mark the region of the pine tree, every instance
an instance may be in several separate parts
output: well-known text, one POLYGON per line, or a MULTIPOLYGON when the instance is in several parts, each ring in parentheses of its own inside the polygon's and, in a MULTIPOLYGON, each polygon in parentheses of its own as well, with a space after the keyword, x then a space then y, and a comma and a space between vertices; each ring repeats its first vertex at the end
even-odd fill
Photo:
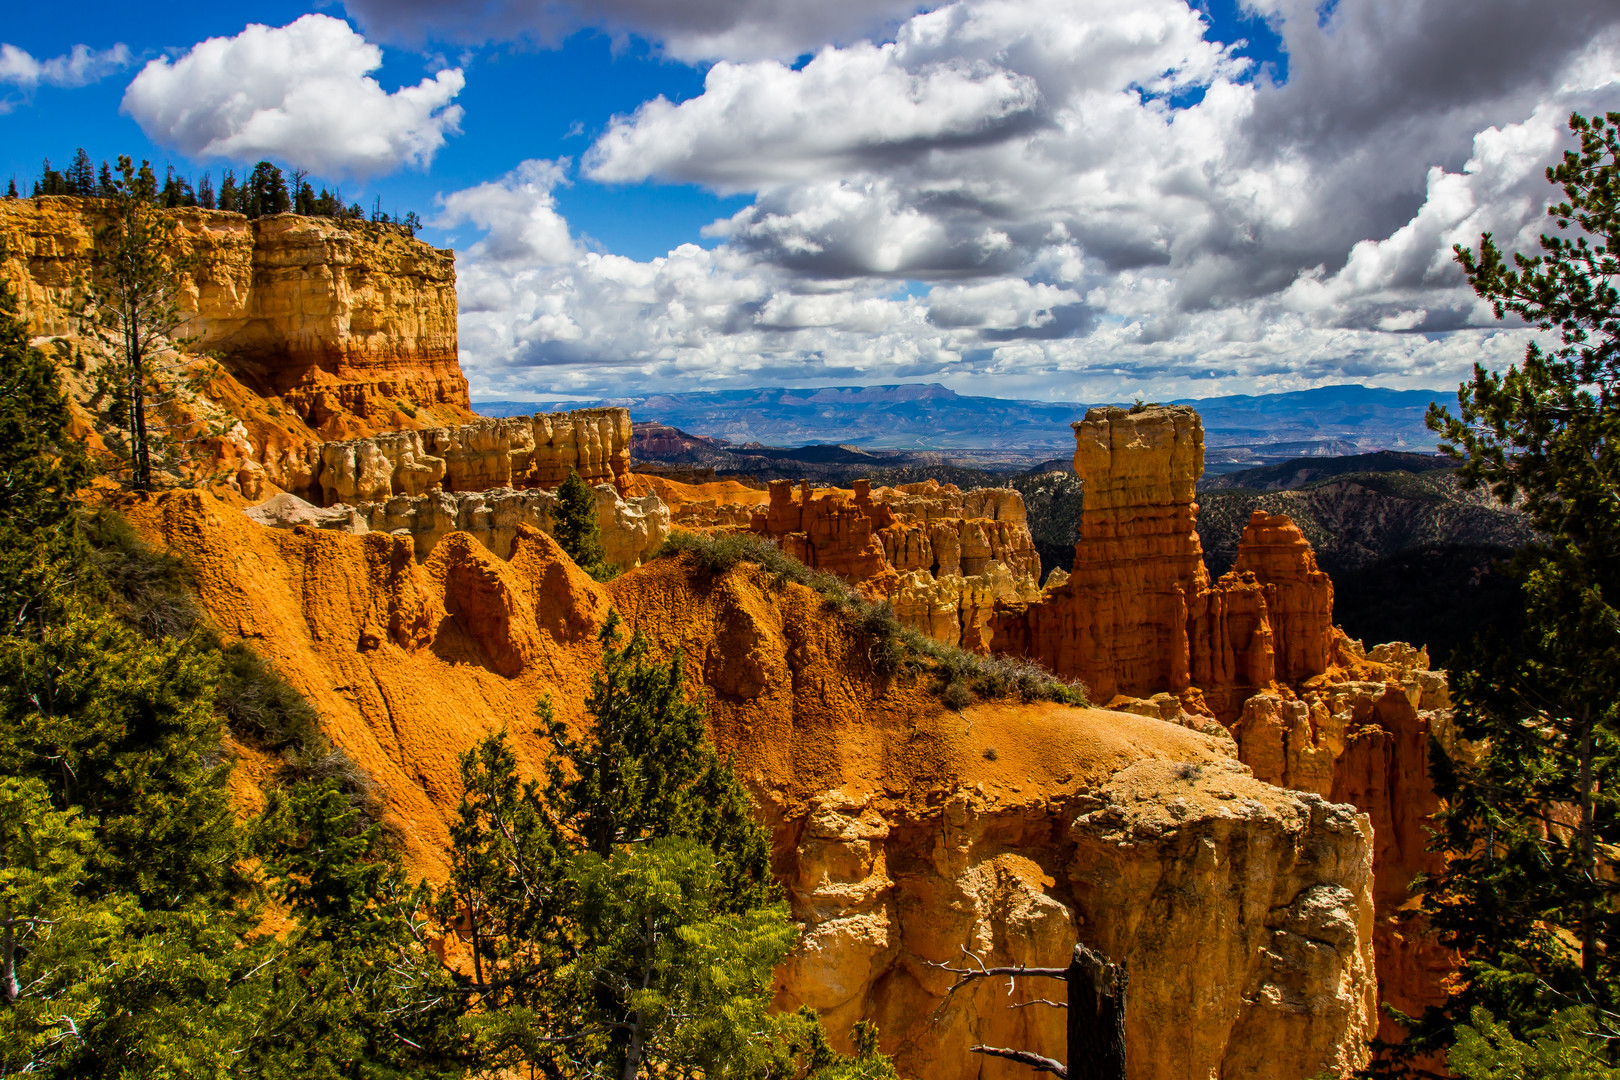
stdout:
POLYGON ((7 200, 14 200, 20 197, 15 176, 9 181, 6 196, 7 200))
POLYGON ((464 1075, 462 1041, 453 1002, 455 989, 438 959, 418 938, 426 891, 409 886, 397 852, 379 825, 367 824, 361 811, 333 780, 271 790, 264 816, 254 826, 253 850, 264 862, 270 891, 293 919, 283 939, 284 954, 267 989, 261 1035, 251 1043, 238 1068, 246 1075, 406 1077, 423 1080, 464 1075))
POLYGON ((166 177, 161 191, 157 197, 158 204, 168 209, 178 208, 184 204, 184 195, 181 182, 171 164, 166 169, 166 177))
POLYGON ((597 580, 608 580, 618 569, 608 563, 597 520, 595 491, 580 477, 576 469, 570 468, 569 475, 556 490, 557 502, 550 512, 551 534, 575 563, 597 580))
POLYGON ((223 175, 218 196, 218 208, 225 211, 242 212, 244 208, 241 203, 241 197, 233 170, 225 169, 223 175))
POLYGON ((114 421, 125 439, 122 449, 129 463, 131 487, 146 492, 154 487, 154 457, 167 452, 172 466, 179 446, 152 422, 151 408, 165 404, 179 391, 172 381, 159 376, 154 362, 161 350, 183 348, 188 342, 178 333, 185 320, 179 306, 181 277, 189 262, 174 252, 176 221, 156 210, 155 178, 146 162, 137 171, 128 157, 119 157, 120 175, 108 200, 109 223, 97 230, 91 273, 82 290, 81 327, 104 347, 107 356, 101 367, 102 391, 113 407, 114 421))
POLYGON ((65 179, 70 194, 82 196, 94 196, 97 192, 96 177, 92 163, 86 151, 79 147, 66 173, 65 179))
POLYGON ((1484 1008, 1475 1008, 1468 1024, 1459 1027, 1456 1046, 1449 1052, 1447 1064, 1461 1080, 1620 1080, 1620 1069, 1610 1065, 1601 1033, 1604 1026, 1590 1010, 1577 1008, 1562 1010, 1526 1041, 1518 1039, 1507 1025, 1499 1022, 1484 1008))
POLYGON ((249 217, 265 216, 287 212, 292 206, 284 177, 280 169, 268 161, 261 161, 254 168, 244 184, 246 203, 245 211, 249 217))
POLYGON ((115 184, 111 171, 105 159, 101 164, 98 175, 96 194, 102 198, 110 198, 114 192, 115 184))
POLYGON ((211 210, 217 208, 217 201, 211 175, 205 171, 197 184, 196 195, 198 203, 202 208, 211 210))
POLYGON ((466 793, 453 826, 452 872, 437 901, 441 926, 460 935, 475 958, 472 976, 461 975, 479 1069, 513 1069, 526 1063, 551 1077, 645 1077, 673 1075, 786 1078, 806 1071, 794 1063, 808 1052, 813 1075, 893 1080, 892 1068, 872 1048, 856 1063, 830 1055, 813 1014, 770 1014, 772 972, 798 936, 769 871, 769 834, 753 819, 751 798, 705 737, 702 709, 687 699, 681 660, 658 664, 639 633, 620 648, 620 620, 611 612, 600 636, 604 660, 585 705, 594 720, 581 739, 572 738, 542 701, 540 730, 556 747, 543 786, 521 780, 504 732, 481 742, 461 760, 466 793))
POLYGON ((1449 856, 1444 871, 1421 885, 1430 922, 1465 956, 1466 969, 1446 1007, 1427 1016, 1407 1041, 1417 1050, 1444 1047, 1473 1008, 1481 1005, 1519 1035, 1545 1023, 1554 1009, 1576 1005, 1591 1007, 1614 1032, 1620 995, 1620 897, 1611 886, 1613 859, 1620 854, 1620 549, 1620 294, 1613 283, 1620 274, 1620 113, 1604 118, 1570 118, 1581 147, 1547 172, 1565 198, 1548 209, 1556 231, 1541 238, 1542 255, 1505 257, 1486 233, 1477 254, 1458 247, 1457 257, 1478 294, 1491 302, 1499 317, 1512 313, 1562 339, 1550 353, 1532 342, 1521 364, 1498 376, 1477 365, 1472 382, 1460 388, 1458 415, 1431 408, 1430 423, 1461 462, 1460 479, 1518 504, 1547 541, 1527 548, 1516 562, 1525 602, 1524 628, 1516 640, 1480 642, 1452 663, 1457 732, 1469 751, 1431 747, 1437 790, 1444 799, 1436 845, 1449 856))
POLYGON ((8 285, 0 281, 0 637, 37 632, 73 586, 78 567, 73 557, 79 548, 76 492, 90 481, 91 470, 80 441, 67 437, 71 416, 68 400, 60 390, 56 365, 40 351, 31 347, 26 325, 16 316, 16 304, 8 285))

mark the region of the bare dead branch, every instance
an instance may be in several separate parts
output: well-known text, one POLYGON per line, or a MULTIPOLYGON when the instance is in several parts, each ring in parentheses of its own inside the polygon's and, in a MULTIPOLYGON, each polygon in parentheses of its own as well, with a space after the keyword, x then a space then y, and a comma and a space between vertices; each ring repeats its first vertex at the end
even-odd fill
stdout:
POLYGON ((970 1048, 970 1052, 1008 1059, 1031 1067, 1037 1071, 1050 1072, 1063 1080, 1067 1080, 1068 1072, 1065 1066, 1050 1058, 1030 1052, 1005 1048, 977 1045, 970 1048))

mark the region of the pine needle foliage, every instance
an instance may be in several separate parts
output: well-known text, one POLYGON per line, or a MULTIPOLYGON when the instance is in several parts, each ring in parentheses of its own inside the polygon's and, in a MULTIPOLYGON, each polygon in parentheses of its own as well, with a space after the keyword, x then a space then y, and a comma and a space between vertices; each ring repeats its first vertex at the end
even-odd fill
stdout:
POLYGON ((618 614, 611 613, 599 637, 604 661, 585 704, 593 722, 576 736, 541 702, 539 731, 553 746, 543 784, 519 778, 517 759, 504 732, 483 740, 461 759, 465 793, 454 823, 451 879, 436 901, 440 922, 473 952, 473 971, 452 973, 468 1005, 462 1024, 482 1070, 533 1068, 548 1077, 635 1080, 639 1077, 895 1080, 892 1065, 870 1045, 857 1060, 831 1055, 814 1014, 772 1014, 772 972, 799 937, 770 872, 770 835, 754 820, 752 798, 707 739, 702 708, 689 699, 681 657, 659 662, 639 632, 624 640, 618 614))
POLYGON ((568 476, 556 490, 557 502, 550 511, 551 534, 570 557, 581 569, 598 581, 607 581, 617 574, 618 568, 608 562, 596 513, 596 491, 582 479, 576 469, 570 468, 568 476))
MULTIPOLYGON (((1465 960, 1446 1005, 1417 1020, 1390 1068, 1404 1069, 1403 1052, 1443 1050, 1456 1042, 1460 1060, 1481 1061, 1476 1050, 1494 1040, 1531 1040, 1563 1011, 1578 1007, 1593 1027, 1606 1065, 1620 1061, 1620 893, 1613 884, 1620 852, 1620 461, 1620 112, 1604 117, 1571 117, 1570 128, 1580 145, 1546 174, 1564 197, 1547 208, 1553 229, 1541 238, 1541 254, 1507 256, 1484 234, 1477 252, 1457 247, 1457 259, 1477 292, 1502 318, 1513 314, 1557 339, 1555 347, 1531 342, 1521 363, 1500 374, 1476 366, 1473 380, 1459 389, 1457 412, 1432 406, 1428 422, 1444 439, 1442 450, 1461 459, 1459 478, 1518 504, 1545 540, 1525 548, 1513 565, 1525 606, 1522 626, 1515 638, 1478 640, 1451 661, 1457 741, 1430 746, 1431 769, 1444 804, 1436 819, 1434 847, 1447 856, 1443 871, 1418 884, 1428 920, 1465 960)), ((1479 1072, 1475 1075, 1551 1075, 1538 1072, 1479 1072)))

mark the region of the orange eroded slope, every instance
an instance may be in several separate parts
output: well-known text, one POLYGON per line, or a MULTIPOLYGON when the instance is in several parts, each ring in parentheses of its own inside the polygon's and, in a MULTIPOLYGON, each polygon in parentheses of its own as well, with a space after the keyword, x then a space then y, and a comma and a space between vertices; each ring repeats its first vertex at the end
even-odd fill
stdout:
POLYGON ((523 526, 506 561, 461 532, 448 535, 417 565, 407 537, 264 528, 204 492, 177 491, 121 503, 130 518, 194 563, 201 600, 221 629, 247 637, 317 706, 330 737, 373 776, 419 874, 443 876, 447 818, 460 795, 456 757, 487 731, 508 727, 523 769, 536 774, 544 748, 531 732, 534 702, 549 693, 562 720, 577 724, 599 652, 593 634, 613 604, 665 654, 682 649, 721 750, 732 753, 774 834, 774 862, 805 938, 777 971, 779 1005, 813 1004, 842 1041, 855 1019, 876 1018, 903 1074, 939 1080, 1013 1080, 1019 1068, 966 1052, 978 1041, 1062 1054, 1062 1017, 1009 1009, 999 986, 946 996, 950 976, 929 965, 958 959, 965 944, 993 963, 1061 964, 1077 937, 1131 964, 1133 1080, 1235 1075, 1297 1080, 1358 1065, 1373 1018, 1371 833, 1353 810, 1258 782, 1216 739, 1152 718, 1039 704, 979 704, 960 713, 943 708, 922 679, 875 674, 863 640, 814 593, 744 565, 713 576, 686 558, 658 560, 601 586, 580 573, 547 535, 523 526))

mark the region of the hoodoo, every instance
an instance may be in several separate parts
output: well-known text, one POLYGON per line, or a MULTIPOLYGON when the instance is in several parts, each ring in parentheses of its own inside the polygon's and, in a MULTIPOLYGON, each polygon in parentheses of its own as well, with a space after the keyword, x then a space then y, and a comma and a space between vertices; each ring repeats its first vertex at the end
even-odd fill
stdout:
MULTIPOLYGON (((1141 408, 1095 408, 1073 426, 1085 499, 1072 576, 1032 604, 1002 605, 989 621, 992 650, 1035 659, 1060 674, 1083 679, 1100 702, 1197 726, 1211 716, 1232 731, 1241 760, 1268 782, 1347 802, 1370 815, 1374 826, 1379 997, 1411 1015, 1443 999, 1439 986, 1453 961, 1405 912, 1414 878, 1436 867, 1423 829, 1438 804, 1428 773, 1428 738, 1446 736, 1451 714, 1443 673, 1430 672, 1426 653, 1389 645, 1366 653, 1332 624, 1333 587, 1303 534, 1286 516, 1256 512, 1245 527, 1233 570, 1211 583, 1196 530, 1195 484, 1203 471, 1203 432, 1199 414, 1184 405, 1141 408)), ((1386 1021, 1383 1037, 1398 1039, 1398 1029, 1386 1021)))
POLYGON ((1082 480, 1085 501, 1073 568, 1068 580, 1039 601, 999 613, 990 621, 991 650, 1034 658, 1059 674, 1082 679, 1098 700, 1197 689, 1213 714, 1228 723, 1236 719, 1246 698, 1279 678, 1302 681, 1329 669, 1328 643, 1333 639, 1331 582, 1317 569, 1308 542, 1284 516, 1251 521, 1235 569, 1211 583, 1196 530, 1196 482, 1203 472, 1203 430, 1199 415, 1188 406, 1151 406, 1143 408, 1094 408, 1075 426, 1074 468, 1082 480))

